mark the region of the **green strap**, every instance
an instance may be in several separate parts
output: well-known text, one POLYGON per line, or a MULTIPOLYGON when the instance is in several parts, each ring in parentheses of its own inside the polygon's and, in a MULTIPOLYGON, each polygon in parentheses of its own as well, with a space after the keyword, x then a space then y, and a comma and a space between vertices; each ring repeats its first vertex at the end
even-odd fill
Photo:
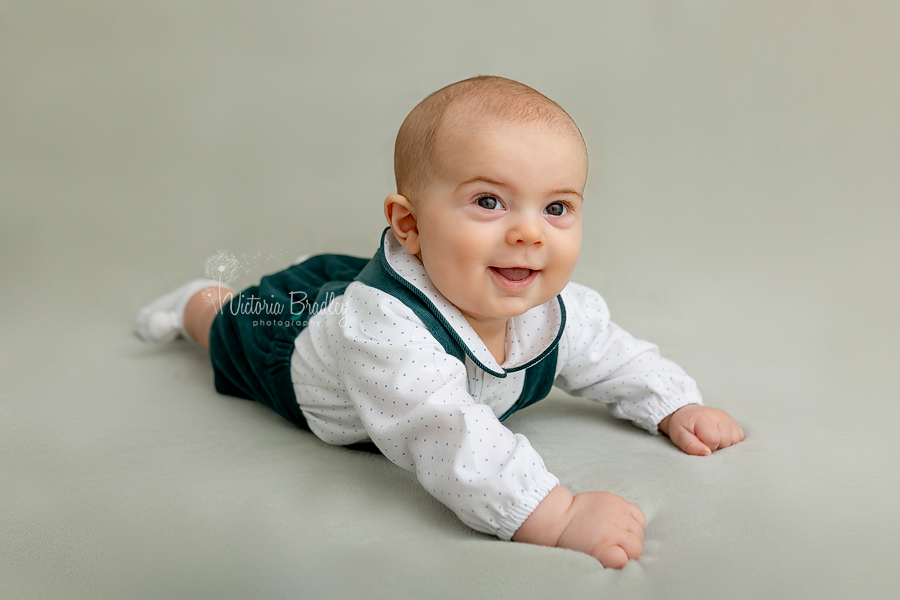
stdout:
POLYGON ((554 381, 558 355, 558 345, 546 357, 536 364, 526 369, 523 391, 516 403, 498 419, 502 422, 515 412, 531 405, 547 397, 551 390, 554 381))

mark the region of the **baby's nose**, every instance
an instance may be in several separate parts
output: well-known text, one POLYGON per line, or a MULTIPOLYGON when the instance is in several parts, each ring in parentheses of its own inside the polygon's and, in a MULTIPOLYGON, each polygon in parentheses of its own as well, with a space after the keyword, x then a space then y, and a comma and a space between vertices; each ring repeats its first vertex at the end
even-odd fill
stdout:
POLYGON ((541 245, 543 242, 543 229, 538 219, 522 217, 516 220, 515 224, 508 230, 507 237, 507 242, 512 245, 521 244, 528 244, 541 245))

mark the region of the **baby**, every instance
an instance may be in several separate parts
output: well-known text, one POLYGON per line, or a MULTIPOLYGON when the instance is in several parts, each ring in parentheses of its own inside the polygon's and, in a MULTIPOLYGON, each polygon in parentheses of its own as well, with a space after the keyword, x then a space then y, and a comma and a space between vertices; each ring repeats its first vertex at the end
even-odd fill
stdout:
POLYGON ((570 493, 548 469, 526 438, 501 424, 510 414, 545 397, 552 386, 607 404, 613 414, 653 433, 663 432, 685 453, 702 456, 744 440, 743 430, 723 411, 703 406, 695 382, 649 343, 637 340, 611 322, 606 304, 597 292, 569 281, 580 253, 588 156, 581 132, 563 108, 528 86, 505 78, 484 76, 461 81, 434 92, 413 109, 400 128, 395 149, 396 193, 386 196, 384 211, 388 224, 374 259, 322 254, 268 277, 240 294, 205 279, 191 282, 145 307, 138 315, 137 331, 145 341, 166 341, 184 334, 209 351, 218 392, 262 402, 329 444, 347 445, 370 441, 394 464, 414 472, 422 486, 472 528, 504 539, 573 549, 590 554, 606 566, 618 568, 641 555, 645 517, 637 506, 609 492, 570 493), (265 301, 265 313, 247 308, 265 301))

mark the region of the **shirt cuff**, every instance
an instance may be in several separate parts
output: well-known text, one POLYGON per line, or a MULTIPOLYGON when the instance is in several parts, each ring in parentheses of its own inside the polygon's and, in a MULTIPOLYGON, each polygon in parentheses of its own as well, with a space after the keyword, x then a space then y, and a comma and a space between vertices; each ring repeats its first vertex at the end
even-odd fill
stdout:
POLYGON ((511 507, 508 513, 500 522, 496 535, 504 541, 509 541, 516 532, 542 501, 559 482, 558 478, 546 471, 536 483, 535 487, 524 495, 515 503, 511 507))

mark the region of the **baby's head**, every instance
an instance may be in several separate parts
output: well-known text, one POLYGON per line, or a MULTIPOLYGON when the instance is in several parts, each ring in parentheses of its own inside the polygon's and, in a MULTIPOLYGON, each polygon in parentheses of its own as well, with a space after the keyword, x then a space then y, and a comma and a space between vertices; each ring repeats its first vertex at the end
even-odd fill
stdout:
POLYGON ((477 134, 479 129, 494 124, 539 125, 571 136, 573 142, 582 149, 585 166, 587 170, 587 152, 580 130, 568 114, 556 103, 532 88, 516 81, 496 76, 478 76, 449 85, 429 95, 411 111, 401 126, 395 144, 394 164, 397 192, 413 201, 420 197, 428 183, 437 173, 444 162, 453 160, 453 143, 461 136, 477 134))
POLYGON ((581 133, 567 113, 553 101, 521 83, 498 77, 474 77, 448 86, 430 95, 412 110, 400 128, 395 149, 395 169, 398 191, 385 199, 385 214, 396 236, 407 251, 417 256, 437 289, 461 310, 480 336, 484 327, 505 325, 506 320, 550 300, 564 288, 571 277, 581 246, 582 198, 587 176, 587 153, 581 133))

